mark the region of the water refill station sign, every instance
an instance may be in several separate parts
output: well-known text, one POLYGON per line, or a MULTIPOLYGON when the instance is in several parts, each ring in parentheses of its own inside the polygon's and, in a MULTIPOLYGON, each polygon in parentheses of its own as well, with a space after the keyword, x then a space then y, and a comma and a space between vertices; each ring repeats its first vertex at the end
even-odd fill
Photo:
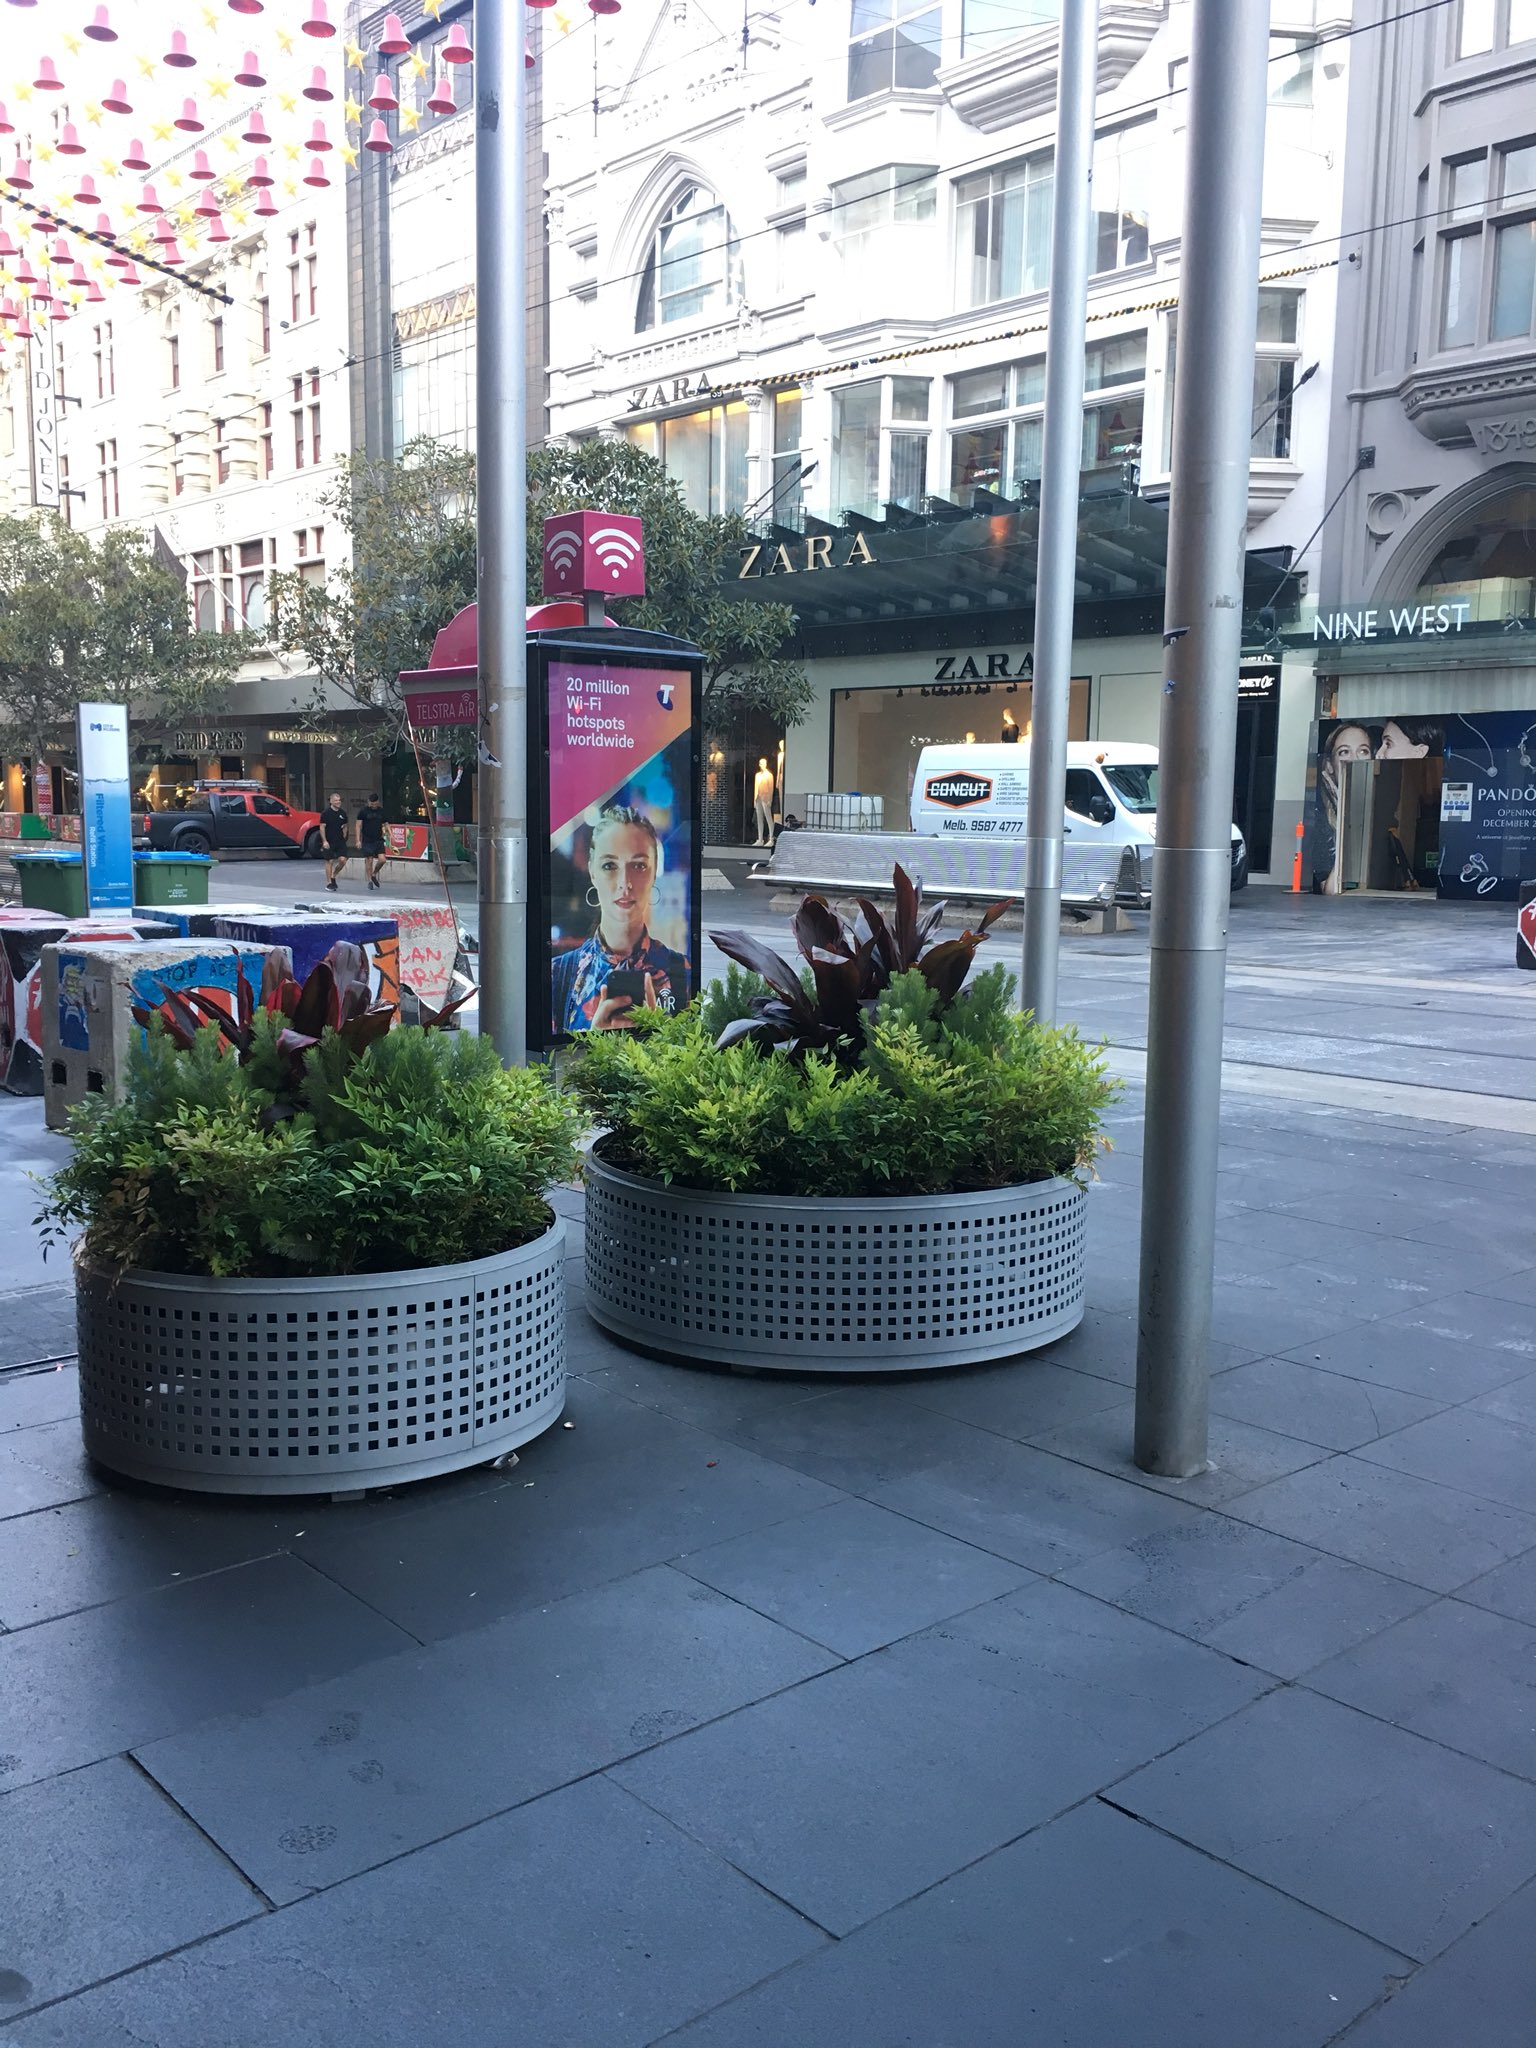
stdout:
MULTIPOLYGON (((595 510, 553 516, 544 525, 543 579, 546 601, 528 612, 529 909, 527 1045, 543 1051, 594 1029, 623 1029, 635 1009, 680 1010, 697 992, 701 937, 700 763, 703 656, 696 644, 664 633, 615 625, 606 618, 606 600, 645 594, 643 536, 639 520, 595 510)), ((439 633, 428 670, 401 675, 402 689, 415 727, 480 724, 475 607, 469 607, 439 633)))
POLYGON ((132 909, 134 896, 127 706, 117 704, 81 703, 77 709, 77 741, 81 791, 82 839, 88 909, 92 912, 132 909))

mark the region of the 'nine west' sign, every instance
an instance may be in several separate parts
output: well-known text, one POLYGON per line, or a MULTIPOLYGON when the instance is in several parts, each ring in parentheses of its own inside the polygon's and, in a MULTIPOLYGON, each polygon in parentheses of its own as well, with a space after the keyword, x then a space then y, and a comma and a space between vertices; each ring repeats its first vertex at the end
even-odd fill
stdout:
POLYGON ((1313 643, 1375 640, 1382 637, 1401 638, 1430 637, 1460 632, 1472 609, 1469 601, 1456 602, 1384 609, 1373 608, 1348 612, 1320 613, 1313 620, 1313 643))

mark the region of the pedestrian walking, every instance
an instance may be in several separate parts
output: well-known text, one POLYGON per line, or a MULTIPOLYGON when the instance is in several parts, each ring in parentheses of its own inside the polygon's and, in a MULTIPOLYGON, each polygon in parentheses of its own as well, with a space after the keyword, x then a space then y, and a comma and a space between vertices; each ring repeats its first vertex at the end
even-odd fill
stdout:
POLYGON ((346 865, 348 857, 348 816, 339 793, 332 793, 321 815, 321 823, 325 846, 326 889, 335 893, 338 886, 338 878, 346 865))
POLYGON ((380 876, 388 856, 385 837, 385 816, 379 795, 375 791, 358 813, 359 849, 363 859, 368 887, 373 890, 380 889, 380 876))

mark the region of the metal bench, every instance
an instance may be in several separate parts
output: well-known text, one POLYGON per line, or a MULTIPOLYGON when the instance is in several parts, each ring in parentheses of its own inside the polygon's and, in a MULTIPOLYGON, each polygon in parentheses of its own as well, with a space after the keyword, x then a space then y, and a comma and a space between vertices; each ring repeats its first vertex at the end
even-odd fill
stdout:
MULTIPOLYGON (((799 829, 782 833, 768 861, 753 869, 751 878, 774 890, 814 890, 829 894, 890 894, 892 868, 899 864, 932 896, 983 902, 1023 895, 1023 838, 953 839, 907 833, 836 832, 799 829)), ((1141 905, 1147 900, 1137 848, 1095 840, 1074 845, 1070 835, 1063 844, 1063 914, 1079 927, 1092 918, 1098 928, 1118 929, 1117 905, 1141 905)))

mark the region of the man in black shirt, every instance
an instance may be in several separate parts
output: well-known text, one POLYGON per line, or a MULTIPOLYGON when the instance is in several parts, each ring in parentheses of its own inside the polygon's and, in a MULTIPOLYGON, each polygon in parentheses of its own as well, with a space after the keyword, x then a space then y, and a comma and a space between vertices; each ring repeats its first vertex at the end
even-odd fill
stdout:
POLYGON ((339 793, 332 793, 321 816, 321 827, 325 844, 326 888, 333 892, 337 890, 337 878, 345 867, 348 856, 347 834, 348 830, 348 816, 339 793))
POLYGON ((364 860, 365 872, 369 888, 375 890, 380 888, 380 875, 388 857, 385 839, 385 815, 379 796, 375 791, 359 812, 359 849, 364 860))

